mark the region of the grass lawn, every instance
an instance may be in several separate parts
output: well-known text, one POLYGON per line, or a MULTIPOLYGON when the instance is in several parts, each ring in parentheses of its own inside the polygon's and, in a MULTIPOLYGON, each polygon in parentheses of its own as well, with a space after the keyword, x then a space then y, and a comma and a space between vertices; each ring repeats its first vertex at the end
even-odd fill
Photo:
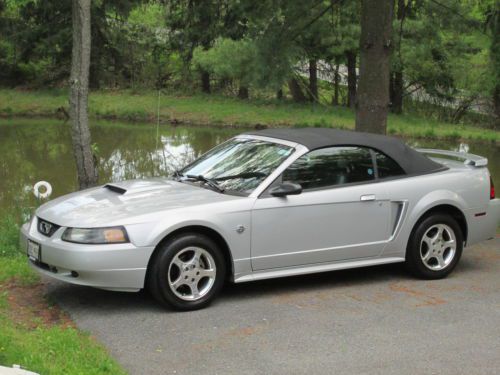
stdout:
POLYGON ((7 220, 0 222, 0 365, 10 367, 15 363, 27 369, 44 375, 59 374, 125 374, 124 370, 110 357, 105 348, 89 335, 78 330, 67 315, 44 297, 44 288, 36 274, 29 268, 25 257, 17 253, 17 228, 7 220))
MULTIPOLYGON (((332 127, 348 129, 354 128, 354 113, 347 108, 308 104, 296 104, 288 101, 266 100, 253 100, 245 101, 218 95, 177 96, 162 94, 160 101, 160 121, 185 124, 252 127, 256 125, 277 126, 292 126, 296 127, 309 126, 332 127)), ((91 94, 89 102, 90 116, 95 119, 115 119, 142 122, 155 122, 157 117, 158 93, 149 91, 139 93, 123 90, 121 91, 98 91, 91 94)), ((491 129, 468 125, 445 123, 410 115, 390 115, 388 121, 388 134, 427 138, 457 139, 500 142, 500 132, 491 129)), ((0 116, 52 117, 57 115, 58 108, 67 108, 67 90, 29 91, 0 89, 0 116)))

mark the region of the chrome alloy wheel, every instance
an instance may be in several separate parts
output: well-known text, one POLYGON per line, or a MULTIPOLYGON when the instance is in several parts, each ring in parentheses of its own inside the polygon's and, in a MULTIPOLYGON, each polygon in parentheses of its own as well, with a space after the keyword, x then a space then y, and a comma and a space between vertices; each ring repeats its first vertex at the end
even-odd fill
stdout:
POLYGON ((452 228, 445 224, 435 224, 428 229, 423 236, 420 245, 420 255, 423 262, 426 267, 434 271, 442 270, 452 263, 456 253, 456 248, 457 246, 455 233, 452 228))
POLYGON ((204 249, 199 247, 187 247, 178 252, 173 258, 168 269, 168 284, 173 293, 182 300, 189 301, 194 301, 198 300, 204 296, 210 291, 214 284, 216 276, 216 267, 214 259, 210 253, 204 249))

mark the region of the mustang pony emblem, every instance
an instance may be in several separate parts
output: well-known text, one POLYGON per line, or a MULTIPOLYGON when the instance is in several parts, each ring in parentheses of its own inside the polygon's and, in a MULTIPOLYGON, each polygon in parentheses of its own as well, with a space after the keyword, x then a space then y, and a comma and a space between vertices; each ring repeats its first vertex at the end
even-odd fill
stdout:
POLYGON ((44 234, 49 235, 51 231, 53 225, 47 222, 40 222, 39 227, 40 232, 41 232, 44 234))

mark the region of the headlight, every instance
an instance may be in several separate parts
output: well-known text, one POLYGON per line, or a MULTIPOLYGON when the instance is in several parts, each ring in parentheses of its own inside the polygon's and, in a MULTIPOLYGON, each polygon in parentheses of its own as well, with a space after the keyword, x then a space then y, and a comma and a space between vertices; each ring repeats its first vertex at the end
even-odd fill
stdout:
POLYGON ((67 228, 64 232, 62 236, 63 241, 86 244, 103 244, 124 243, 129 242, 127 233, 124 227, 120 226, 116 227, 96 228, 67 228))

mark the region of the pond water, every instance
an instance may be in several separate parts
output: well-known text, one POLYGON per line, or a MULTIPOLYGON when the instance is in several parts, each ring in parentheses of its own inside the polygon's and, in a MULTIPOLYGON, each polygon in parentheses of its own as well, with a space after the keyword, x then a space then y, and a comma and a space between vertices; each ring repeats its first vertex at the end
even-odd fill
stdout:
MULTIPOLYGON (((32 192, 32 186, 39 180, 49 181, 53 187, 52 198, 77 190, 75 166, 72 152, 70 134, 70 124, 55 120, 38 120, 10 119, 0 121, 0 214, 14 210, 28 210, 37 204, 32 192)), ((232 129, 160 126, 157 137, 157 126, 149 124, 136 124, 105 123, 91 128, 93 140, 97 146, 100 182, 168 175, 172 170, 179 168, 221 142, 246 130, 242 129, 232 129)), ((487 157, 489 161, 489 168, 493 176, 496 186, 500 187, 500 147, 489 144, 462 144, 458 142, 406 139, 407 143, 415 146, 437 148, 451 150, 465 150, 487 157)))

